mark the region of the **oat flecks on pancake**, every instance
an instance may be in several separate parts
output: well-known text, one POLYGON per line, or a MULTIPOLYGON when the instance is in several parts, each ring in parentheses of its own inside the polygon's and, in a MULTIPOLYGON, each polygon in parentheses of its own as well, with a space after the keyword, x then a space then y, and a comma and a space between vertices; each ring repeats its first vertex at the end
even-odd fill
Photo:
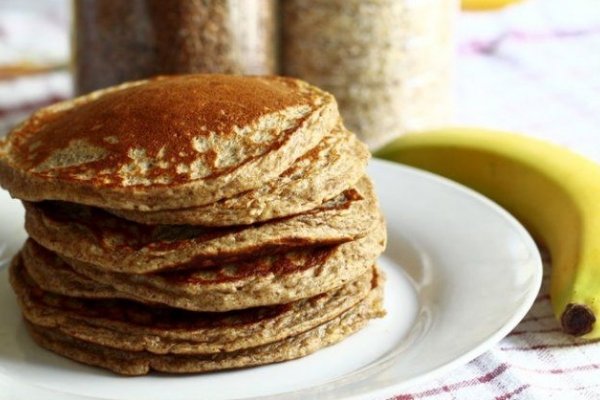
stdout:
POLYGON ((203 205, 253 189, 278 176, 299 157, 318 143, 336 124, 339 116, 335 102, 330 95, 298 80, 278 77, 242 77, 223 75, 188 75, 176 77, 165 77, 120 85, 42 109, 10 133, 0 151, 0 182, 16 197, 33 201, 55 199, 119 209, 170 209, 203 205))
POLYGON ((223 226, 255 223, 302 213, 318 207, 326 200, 332 198, 355 183, 364 173, 364 169, 370 155, 365 145, 339 123, 320 143, 297 160, 279 176, 258 188, 239 195, 203 206, 173 210, 146 212, 131 210, 109 210, 127 219, 148 224, 187 224, 209 226, 223 226))

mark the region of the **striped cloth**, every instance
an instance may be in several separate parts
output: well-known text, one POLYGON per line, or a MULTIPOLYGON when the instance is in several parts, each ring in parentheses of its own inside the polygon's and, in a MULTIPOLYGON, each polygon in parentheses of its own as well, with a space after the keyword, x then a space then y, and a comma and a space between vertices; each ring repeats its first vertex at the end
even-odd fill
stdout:
MULTIPOLYGON (((459 27, 459 63, 457 73, 457 123, 519 131, 562 144, 600 162, 600 7, 597 0, 572 0, 567 3, 563 0, 528 0, 523 3, 500 12, 462 15, 459 27)), ((600 399, 600 343, 585 343, 562 334, 550 308, 548 292, 548 267, 542 289, 530 312, 514 330, 491 350, 471 362, 432 381, 415 386, 391 398, 395 400, 422 399, 441 400, 450 399, 497 400, 520 399, 563 399, 567 400, 600 399)), ((12 125, 41 105, 70 96, 71 88, 69 74, 60 72, 0 81, 0 136, 12 125)))
POLYGON ((52 73, 42 74, 38 74, 9 79, 0 80, 0 138, 12 127, 27 117, 33 111, 41 107, 66 98, 71 97, 72 91, 71 86, 71 76, 65 71, 57 71, 52 73))
MULTIPOLYGON (((457 78, 457 124, 482 126, 521 132, 558 143, 600 162, 600 3, 596 0, 528 0, 523 3, 495 13, 463 14, 460 21, 457 78)), ((600 343, 584 342, 562 334, 550 306, 548 291, 549 267, 546 263, 542 289, 529 313, 515 329, 491 350, 467 364, 433 381, 416 386, 392 398, 396 400, 422 399, 435 400, 466 399, 480 400, 489 399, 506 400, 529 399, 600 400, 600 343)))
POLYGON ((514 330, 491 350, 467 364, 434 381, 414 387, 405 393, 394 396, 392 400, 406 400, 429 399, 434 400, 467 399, 481 400, 488 399, 504 400, 529 399, 541 400, 552 399, 577 400, 581 399, 592 400, 600 399, 600 343, 590 343, 575 339, 562 333, 551 310, 548 292, 548 268, 547 263, 541 291, 529 313, 514 330))

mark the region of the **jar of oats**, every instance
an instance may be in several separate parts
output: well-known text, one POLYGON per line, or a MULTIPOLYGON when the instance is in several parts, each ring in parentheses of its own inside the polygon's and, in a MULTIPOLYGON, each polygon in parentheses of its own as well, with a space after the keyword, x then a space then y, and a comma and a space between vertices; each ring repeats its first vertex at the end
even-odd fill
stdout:
POLYGON ((242 74, 273 74, 277 72, 276 42, 275 0, 122 0, 116 1, 74 0, 74 28, 73 46, 75 87, 77 95, 125 81, 145 78, 155 75, 200 72, 242 74))
POLYGON ((373 148, 377 148, 393 138, 406 132, 436 127, 448 123, 452 113, 453 28, 459 5, 457 0, 282 0, 282 67, 284 74, 302 78, 333 93, 337 98, 345 123, 373 148))

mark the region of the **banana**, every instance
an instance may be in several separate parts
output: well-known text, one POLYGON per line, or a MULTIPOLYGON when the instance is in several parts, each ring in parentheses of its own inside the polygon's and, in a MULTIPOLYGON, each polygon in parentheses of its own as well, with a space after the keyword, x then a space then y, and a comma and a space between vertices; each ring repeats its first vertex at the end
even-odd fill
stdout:
POLYGON ((498 203, 514 215, 551 254, 550 296, 553 310, 565 333, 589 339, 600 339, 600 327, 595 321, 600 312, 600 165, 559 146, 516 134, 472 128, 450 128, 436 131, 409 134, 399 138, 376 152, 375 156, 421 168, 439 174, 475 189, 498 203))
POLYGON ((469 11, 486 11, 499 9, 505 7, 514 3, 520 2, 522 0, 461 0, 461 6, 462 10, 469 11))

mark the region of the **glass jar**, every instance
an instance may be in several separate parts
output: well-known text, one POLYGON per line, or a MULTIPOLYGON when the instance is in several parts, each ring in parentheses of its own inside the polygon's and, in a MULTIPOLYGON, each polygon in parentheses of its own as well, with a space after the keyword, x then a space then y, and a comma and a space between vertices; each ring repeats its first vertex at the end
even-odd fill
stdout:
POLYGON ((155 75, 200 72, 242 74, 276 74, 275 0, 120 0, 116 1, 74 0, 74 31, 73 44, 75 88, 77 95, 126 81, 144 78, 155 75))
POLYGON ((432 128, 448 123, 452 114, 452 79, 454 44, 454 23, 459 7, 458 0, 282 0, 282 68, 285 74, 304 79, 333 93, 337 98, 344 121, 349 128, 354 131, 372 148, 376 148, 395 137, 409 131, 432 128))

